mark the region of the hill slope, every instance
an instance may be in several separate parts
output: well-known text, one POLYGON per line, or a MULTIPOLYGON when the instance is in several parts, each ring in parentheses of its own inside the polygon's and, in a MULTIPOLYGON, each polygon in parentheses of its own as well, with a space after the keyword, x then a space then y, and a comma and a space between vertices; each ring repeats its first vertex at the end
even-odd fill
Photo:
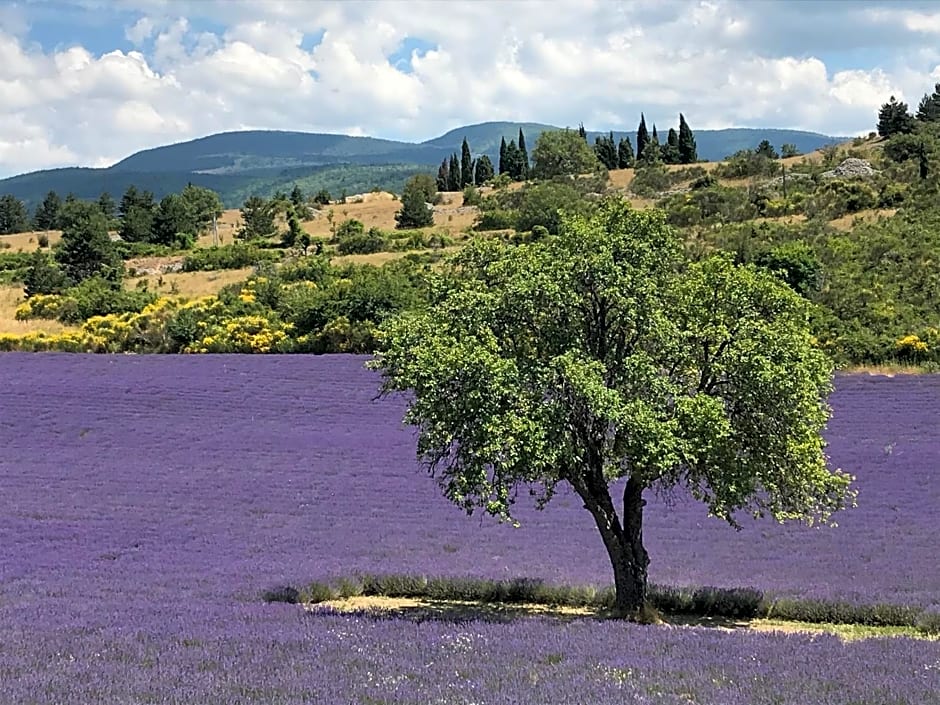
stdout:
MULTIPOLYGON (((420 144, 367 137, 279 131, 248 131, 223 133, 137 152, 106 169, 68 168, 39 171, 0 180, 0 194, 10 193, 34 207, 50 189, 63 195, 71 192, 80 198, 95 198, 105 190, 117 197, 131 184, 153 191, 158 198, 192 183, 216 190, 227 206, 236 206, 250 193, 268 196, 278 189, 288 190, 297 182, 310 191, 325 188, 338 195, 342 190, 350 193, 377 188, 399 192, 408 176, 423 171, 435 171, 438 163, 459 149, 466 136, 475 155, 488 154, 496 163, 501 138, 516 139, 521 126, 531 151, 541 131, 556 127, 537 123, 490 122, 457 128, 420 144)), ((712 131, 704 130, 695 132, 700 159, 717 160, 745 148, 752 148, 765 138, 778 147, 786 141, 807 153, 839 139, 815 133, 787 130, 738 128, 712 131)), ((615 137, 627 136, 635 143, 635 132, 615 132, 615 137)), ((600 133, 588 133, 590 143, 600 133)))

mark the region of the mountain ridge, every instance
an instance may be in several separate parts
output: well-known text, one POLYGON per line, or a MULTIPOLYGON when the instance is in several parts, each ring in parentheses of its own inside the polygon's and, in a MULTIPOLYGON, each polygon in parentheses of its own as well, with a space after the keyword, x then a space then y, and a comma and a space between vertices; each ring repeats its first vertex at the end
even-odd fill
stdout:
MULTIPOLYGON (((193 183, 218 191, 226 205, 233 206, 251 192, 267 196, 301 182, 306 189, 354 192, 376 188, 399 191, 407 178, 417 172, 435 172, 440 162, 459 150, 465 136, 475 156, 486 154, 497 163, 500 139, 515 139, 521 127, 531 151, 541 131, 561 128, 541 123, 485 122, 458 127, 421 143, 364 136, 279 130, 246 130, 222 132, 138 151, 107 167, 61 167, 30 172, 0 179, 0 194, 10 193, 33 207, 51 190, 81 198, 95 198, 105 190, 117 198, 131 184, 154 192, 157 198, 193 183)), ((721 159, 741 149, 752 148, 765 138, 778 147, 788 141, 805 153, 844 139, 812 132, 770 128, 729 128, 721 130, 700 130, 695 132, 700 158, 710 161, 721 159)), ((628 137, 635 143, 635 131, 613 131, 615 138, 628 137)), ((588 141, 610 132, 588 131, 588 141)))

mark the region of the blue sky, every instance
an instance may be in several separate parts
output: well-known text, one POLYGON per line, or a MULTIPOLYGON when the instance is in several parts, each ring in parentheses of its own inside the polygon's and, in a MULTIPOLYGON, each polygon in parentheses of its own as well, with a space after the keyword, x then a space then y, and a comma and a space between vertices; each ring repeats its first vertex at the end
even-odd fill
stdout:
POLYGON ((619 2, 549 0, 453 2, 309 2, 293 0, 1 0, 0 11, 0 176, 57 165, 106 165, 140 149, 227 130, 264 128, 363 134, 423 141, 463 124, 493 120, 529 121, 603 129, 634 129, 640 113, 666 127, 683 111, 694 129, 737 126, 798 128, 833 134, 861 134, 873 128, 877 107, 894 94, 914 104, 940 77, 940 2, 897 2, 730 0, 671 0, 619 2))

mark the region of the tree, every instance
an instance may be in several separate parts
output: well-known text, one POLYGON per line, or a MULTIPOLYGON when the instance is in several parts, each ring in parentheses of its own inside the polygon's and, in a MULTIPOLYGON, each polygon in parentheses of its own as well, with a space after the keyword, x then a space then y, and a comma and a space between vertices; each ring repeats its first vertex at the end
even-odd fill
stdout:
POLYGON ((123 240, 130 242, 146 242, 150 240, 156 208, 153 195, 150 191, 139 191, 134 185, 130 185, 122 196, 118 209, 121 221, 119 229, 119 234, 123 240))
POLYGON ((180 194, 168 194, 161 199, 154 215, 150 236, 147 241, 157 244, 183 248, 191 246, 195 237, 194 223, 185 201, 180 194))
POLYGON ((62 200, 56 191, 50 190, 36 209, 33 220, 35 230, 51 230, 59 228, 59 218, 62 206, 62 200))
POLYGON ((484 154, 479 157, 476 161, 475 176, 476 183, 481 185, 494 178, 494 168, 492 162, 488 156, 484 154))
POLYGON ((301 246, 306 254, 306 249, 310 243, 309 238, 304 246, 302 242, 305 232, 302 227, 299 216, 292 209, 288 216, 288 229, 282 235, 282 242, 285 247, 291 248, 297 246, 301 246))
POLYGON ((60 244, 55 253, 55 259, 73 286, 89 278, 98 277, 109 282, 115 287, 120 287, 124 271, 123 262, 108 233, 108 220, 101 211, 96 203, 76 201, 63 208, 62 219, 62 236, 60 244))
POLYGON ((478 509, 510 521, 517 492, 527 487, 538 494, 541 508, 560 484, 570 485, 594 520, 613 568, 617 611, 626 616, 638 615, 646 604, 648 555, 643 543, 644 494, 684 487, 718 517, 734 525, 741 510, 783 519, 823 520, 852 501, 849 475, 828 469, 821 432, 830 413, 825 399, 831 389, 832 363, 814 344, 808 328, 810 304, 766 271, 735 265, 726 254, 693 263, 684 260, 682 241, 659 211, 634 211, 623 200, 609 200, 591 216, 568 219, 559 236, 516 247, 493 240, 472 240, 432 282, 430 305, 387 321, 382 335, 385 348, 371 365, 383 371, 383 393, 408 392, 405 422, 418 428, 418 457, 434 473, 446 497, 468 512, 478 509), (622 494, 622 511, 617 510, 612 490, 622 494))
POLYGON ((331 195, 329 191, 321 188, 316 194, 313 199, 315 203, 319 205, 326 206, 330 205, 332 199, 331 195))
POLYGON ((936 83, 932 95, 925 94, 919 104, 916 116, 916 120, 924 122, 936 122, 940 121, 940 83, 936 83))
POLYGON ((599 162, 604 165, 607 169, 617 169, 619 164, 617 146, 614 140, 613 131, 607 136, 599 136, 595 138, 594 152, 599 162))
POLYGON ((594 151, 576 132, 566 129, 544 131, 538 137, 533 153, 533 177, 547 179, 561 175, 575 175, 594 172, 600 165, 594 151))
POLYGON ((412 177, 406 182, 401 199, 401 208, 396 215, 396 228, 401 229, 421 228, 433 225, 433 212, 427 203, 432 200, 434 195, 433 190, 434 178, 427 174, 419 174, 412 177), (428 186, 429 182, 432 186, 429 193, 428 186))
POLYGON ((650 139, 645 120, 645 116, 641 112, 641 120, 638 127, 637 134, 637 139, 636 160, 638 161, 642 160, 647 147, 649 145, 650 139))
POLYGON ((270 238, 277 234, 277 227, 275 223, 275 210, 273 202, 258 196, 254 195, 247 198, 240 210, 242 225, 238 232, 238 237, 245 240, 252 240, 270 238))
POLYGON ((507 158, 506 160, 507 145, 505 137, 501 137, 498 165, 498 173, 501 175, 507 172, 507 158))
POLYGON ((24 203, 13 195, 7 194, 0 197, 0 235, 30 231, 30 221, 28 212, 24 203))
POLYGON ((765 139, 760 142, 754 152, 756 156, 774 160, 779 159, 780 156, 769 141, 765 139))
POLYGON ((524 135, 522 128, 520 126, 518 136, 518 141, 519 159, 521 166, 519 177, 522 180, 526 180, 529 178, 530 166, 529 158, 524 135))
POLYGON ((588 139, 587 132, 582 121, 579 123, 578 134, 586 143, 588 139))
POLYGON ((669 164, 678 164, 682 161, 679 149, 679 144, 678 135, 674 128, 670 128, 667 135, 667 141, 661 148, 661 157, 664 163, 669 164))
POLYGON ((881 106, 878 116, 877 131, 880 136, 887 138, 897 134, 907 134, 914 131, 914 118, 910 115, 907 104, 891 96, 889 101, 881 106))
POLYGON ((305 220, 310 218, 311 214, 307 202, 306 197, 299 185, 295 184, 289 196, 292 212, 300 219, 305 220))
MULTIPOLYGON (((207 188, 196 186, 189 183, 180 194, 186 208, 189 220, 188 227, 184 232, 189 232, 197 236, 203 233, 216 219, 222 215, 223 210, 222 203, 217 193, 207 188)), ((305 208, 301 194, 300 207, 305 208)))
POLYGON ((697 147, 694 135, 682 113, 679 114, 679 122, 678 146, 680 163, 685 164, 692 164, 698 162, 697 147))
POLYGON ((456 153, 453 153, 450 159, 448 170, 448 184, 447 191, 460 191, 460 184, 461 174, 459 162, 456 153))
POLYGON ((622 169, 634 167, 635 159, 633 148, 629 138, 623 136, 618 143, 618 168, 622 169))
POLYGON ((444 192, 449 190, 450 181, 448 159, 445 158, 442 162, 439 168, 436 183, 438 191, 444 192))
POLYGON ((60 293, 69 286, 68 278, 54 262, 51 257, 40 249, 38 249, 30 255, 29 263, 24 278, 24 297, 27 298, 39 294, 47 295, 60 293))
POLYGON ((459 189, 461 190, 468 185, 473 184, 473 176, 472 157, 468 141, 464 138, 461 148, 460 175, 459 189))
POLYGON ((116 204, 113 198, 109 192, 106 191, 101 193, 97 201, 98 206, 101 211, 109 221, 115 217, 116 204))
POLYGON ((800 150, 794 144, 790 143, 785 143, 781 145, 781 150, 780 150, 782 158, 789 158, 801 155, 800 154, 800 150))

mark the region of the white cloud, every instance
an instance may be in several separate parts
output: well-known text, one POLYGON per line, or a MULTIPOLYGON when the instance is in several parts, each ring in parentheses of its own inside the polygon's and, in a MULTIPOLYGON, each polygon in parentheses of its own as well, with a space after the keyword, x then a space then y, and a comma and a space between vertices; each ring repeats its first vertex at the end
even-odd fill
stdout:
POLYGON ((761 125, 810 129, 831 134, 853 134, 871 130, 878 106, 892 94, 913 102, 934 84, 940 62, 929 31, 940 31, 940 16, 918 3, 805 3, 795 13, 792 4, 726 0, 625 4, 562 2, 448 3, 387 1, 371 3, 222 0, 126 0, 119 10, 95 0, 75 0, 75 5, 108 16, 117 30, 114 50, 95 53, 84 47, 43 49, 31 43, 22 17, 16 32, 0 29, 0 124, 21 126, 0 134, 0 174, 69 163, 94 164, 162 143, 243 127, 356 133, 425 140, 460 124, 488 120, 517 119, 602 129, 633 129, 641 110, 665 132, 682 110, 694 128, 761 125), (418 38, 434 48, 400 60, 393 58, 407 38, 418 38), (857 64, 860 55, 880 56, 876 66, 857 64), (135 50, 120 48, 121 33, 135 50), (315 47, 308 38, 323 35, 315 47))

